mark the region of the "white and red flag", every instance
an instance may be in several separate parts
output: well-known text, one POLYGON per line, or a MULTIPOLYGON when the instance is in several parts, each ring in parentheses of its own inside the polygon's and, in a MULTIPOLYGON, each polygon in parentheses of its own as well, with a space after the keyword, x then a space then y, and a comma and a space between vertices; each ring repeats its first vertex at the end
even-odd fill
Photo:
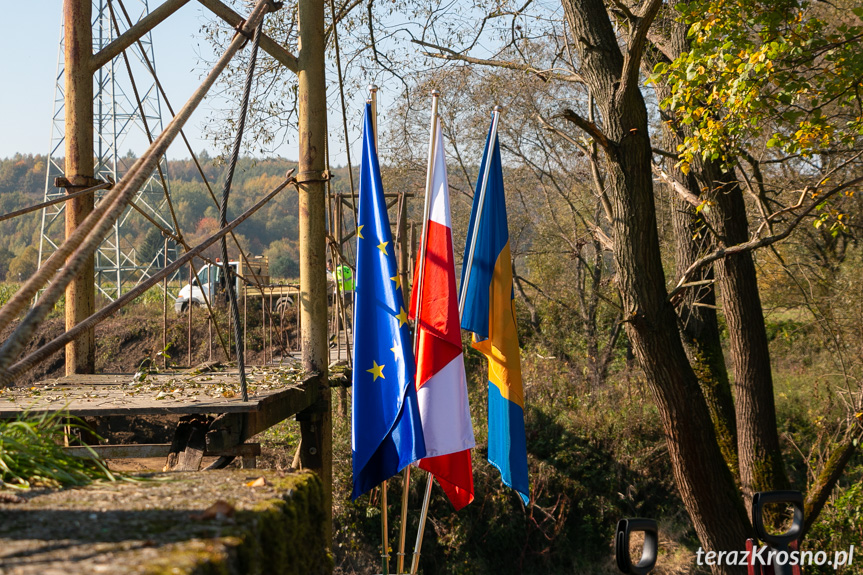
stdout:
POLYGON ((470 449, 475 445, 470 415, 461 337, 449 201, 449 192, 441 126, 438 120, 436 127, 428 214, 425 259, 417 262, 409 316, 415 320, 419 309, 419 321, 417 326, 416 381, 418 401, 427 456, 418 463, 419 467, 433 474, 457 510, 474 500, 474 492, 470 449))

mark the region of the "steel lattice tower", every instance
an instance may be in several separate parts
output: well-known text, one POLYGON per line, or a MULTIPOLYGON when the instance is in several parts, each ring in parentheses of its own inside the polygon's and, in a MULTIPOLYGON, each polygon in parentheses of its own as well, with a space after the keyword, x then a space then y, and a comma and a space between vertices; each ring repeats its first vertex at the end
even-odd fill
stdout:
MULTIPOLYGON (((148 145, 147 128, 154 139, 162 130, 161 105, 155 77, 155 63, 151 35, 147 33, 126 51, 128 62, 120 55, 98 70, 94 76, 94 139, 95 177, 104 181, 118 182, 135 159, 121 152, 134 146, 143 149, 148 145)), ((143 246, 145 238, 154 227, 147 216, 163 228, 177 233, 168 209, 167 162, 163 157, 159 166, 136 194, 133 201, 139 210, 128 207, 101 245, 95 256, 95 283, 97 291, 113 301, 122 294, 125 286, 133 286, 174 259, 176 249, 170 241, 166 255, 164 240, 160 239, 157 246, 143 246)), ((51 145, 46 172, 45 201, 65 195, 64 189, 54 187, 55 177, 64 175, 63 154, 65 134, 64 121, 64 32, 61 25, 51 136, 51 145)), ((98 52, 129 27, 126 17, 120 6, 110 0, 93 0, 93 53, 98 52)), ((44 262, 64 239, 64 202, 43 209, 38 263, 44 262)), ((149 12, 147 0, 127 0, 129 15, 133 23, 149 12)), ((96 193, 97 204, 104 196, 105 190, 96 193)))

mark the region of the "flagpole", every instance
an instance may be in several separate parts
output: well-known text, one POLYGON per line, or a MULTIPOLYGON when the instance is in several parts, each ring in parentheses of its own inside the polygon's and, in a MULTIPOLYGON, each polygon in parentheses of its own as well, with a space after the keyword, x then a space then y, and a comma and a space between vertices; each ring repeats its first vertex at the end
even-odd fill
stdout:
POLYGON ((415 545, 415 549, 413 555, 410 575, 416 575, 418 568, 419 559, 427 516, 433 482, 433 476, 429 472, 425 491, 424 498, 420 520, 420 524, 415 545))
MULTIPOLYGON (((381 553, 382 563, 382 575, 389 575, 389 557, 388 534, 388 515, 387 492, 388 481, 384 480, 381 484, 381 506, 382 528, 382 549, 381 553)), ((368 102, 371 104, 373 137, 375 145, 375 152, 377 152, 377 118, 376 95, 378 88, 376 85, 372 84, 368 87, 370 94, 368 102)))
POLYGON ((474 224, 468 255, 468 261, 462 264, 467 266, 459 299, 459 317, 462 317, 467 291, 469 284, 474 254, 484 206, 484 201, 487 188, 491 162, 495 143, 497 138, 498 126, 501 108, 498 106, 493 107, 493 120, 491 130, 491 135, 489 139, 488 152, 483 174, 478 205, 478 210, 474 224))
POLYGON ((415 358, 418 351, 421 305, 423 293, 425 260, 427 249, 428 223, 430 212, 431 189, 433 178, 434 163, 438 116, 437 117, 438 99, 440 94, 438 90, 432 90, 432 107, 429 149, 427 165, 427 174, 425 186, 425 192, 422 233, 421 238, 418 276, 419 280, 416 315, 416 326, 414 336, 414 350, 415 358))
MULTIPOLYGON (((428 223, 430 208, 431 187, 433 179, 433 174, 438 117, 437 112, 440 92, 436 90, 431 91, 432 99, 432 105, 429 148, 428 156, 421 244, 418 274, 416 320, 414 334, 414 358, 418 355, 419 335, 423 295, 425 261, 427 246, 428 223)), ((402 497, 401 520, 398 556, 397 573, 402 574, 404 565, 404 553, 406 534, 408 499, 410 476, 410 466, 405 467, 402 497)), ((427 513, 428 498, 426 498, 421 516, 425 517, 427 513)))
POLYGON ((404 554, 406 533, 407 513, 408 506, 407 503, 410 481, 410 464, 404 470, 402 496, 401 519, 399 541, 399 546, 397 554, 397 574, 403 574, 405 552, 404 554))
POLYGON ((378 136, 377 113, 377 101, 376 94, 379 89, 378 85, 372 84, 367 87, 370 93, 370 100, 372 111, 372 122, 375 146, 375 150, 377 153, 378 145, 378 136))

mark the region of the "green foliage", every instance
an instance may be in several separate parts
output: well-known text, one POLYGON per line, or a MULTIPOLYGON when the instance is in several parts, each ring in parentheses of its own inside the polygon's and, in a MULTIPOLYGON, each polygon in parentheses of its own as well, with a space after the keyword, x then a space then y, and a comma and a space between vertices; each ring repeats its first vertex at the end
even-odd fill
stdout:
MULTIPOLYGON (((467 373, 477 375, 469 385, 477 447, 473 450, 475 501, 457 513, 439 489, 434 487, 420 567, 424 574, 561 573, 600 573, 610 556, 613 531, 618 519, 625 516, 646 516, 661 519, 663 529, 676 534, 677 541, 664 545, 663 559, 667 567, 682 538, 688 545, 695 541, 691 528, 675 519, 683 509, 672 484, 658 413, 647 399, 643 385, 635 381, 629 385, 610 385, 594 392, 584 380, 556 360, 543 359, 531 354, 523 355, 523 374, 527 387, 526 431, 531 489, 531 504, 525 507, 514 491, 501 484, 499 472, 486 461, 487 449, 485 365, 476 351, 466 352, 467 373)), ((377 561, 381 520, 379 495, 373 494, 349 503, 350 473, 347 462, 334 468, 337 509, 335 545, 342 572, 370 572, 377 561)), ((415 533, 426 474, 412 471, 408 533, 415 533)), ((401 479, 400 475, 389 482, 391 544, 395 552, 394 520, 400 509, 401 479)), ((349 423, 334 420, 334 452, 348 448, 349 423)))
MULTIPOLYGON (((863 466, 858 465, 846 470, 845 479, 833 498, 827 504, 816 522, 808 532, 804 549, 826 550, 830 553, 835 550, 846 550, 852 545, 856 546, 855 552, 859 554, 859 549, 863 536, 863 466)), ((831 566, 814 566, 807 569, 806 573, 816 575, 836 572, 831 566)))
POLYGON ((8 280, 17 281, 24 281, 35 272, 38 266, 38 248, 33 245, 29 245, 10 262, 6 276, 8 280))
MULTIPOLYGON (((160 284, 152 287, 147 290, 141 295, 134 300, 134 303, 147 305, 152 304, 161 304, 164 300, 164 291, 163 286, 160 284)), ((168 305, 172 308, 174 299, 179 291, 179 288, 169 286, 168 290, 169 292, 168 305)))
POLYGON ((0 306, 5 305, 18 290, 21 284, 10 282, 4 282, 0 284, 0 306))
POLYGON ((692 49, 670 64, 658 64, 649 82, 665 81, 672 87, 672 95, 660 105, 675 112, 677 121, 693 129, 679 150, 681 167, 687 171, 695 156, 733 164, 740 151, 753 145, 753 140, 763 135, 769 148, 778 148, 788 154, 811 156, 830 148, 848 148, 858 143, 863 132, 863 112, 858 105, 863 59, 858 47, 863 31, 860 21, 837 12, 831 15, 807 1, 787 0, 768 2, 753 0, 695 0, 677 5, 681 17, 688 26, 692 49))
POLYGON ((25 415, 15 420, 0 420, 0 482, 10 487, 28 489, 35 486, 54 487, 85 484, 97 479, 117 479, 100 460, 75 457, 65 453, 62 448, 64 440, 68 435, 68 429, 81 427, 80 423, 60 412, 35 416, 25 415))
POLYGON ((14 252, 9 249, 5 247, 0 247, 0 281, 7 279, 7 274, 10 262, 15 256, 14 252))

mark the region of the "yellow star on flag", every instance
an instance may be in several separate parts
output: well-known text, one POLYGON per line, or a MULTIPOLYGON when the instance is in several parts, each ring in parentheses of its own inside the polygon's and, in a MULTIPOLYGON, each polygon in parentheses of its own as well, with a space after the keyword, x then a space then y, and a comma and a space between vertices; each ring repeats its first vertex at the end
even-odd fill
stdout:
POLYGON ((382 242, 377 246, 382 252, 382 253, 386 255, 387 254, 386 247, 389 242, 382 242))
POLYGON ((400 289, 401 288, 401 284, 400 277, 397 275, 389 278, 396 283, 395 284, 396 289, 400 289))
POLYGON ((359 239, 364 239, 364 238, 361 232, 364 225, 358 225, 357 230, 357 235, 359 239))
POLYGON ((398 361, 401 353, 401 346, 397 340, 398 339, 394 339, 393 341, 394 347, 390 348, 394 355, 395 359, 395 361, 398 361))
POLYGON ((373 381, 376 381, 377 377, 384 378, 383 371, 384 365, 379 365, 373 360, 373 367, 365 371, 372 373, 373 377, 373 381))
POLYGON ((403 325, 408 322, 407 314, 404 308, 400 306, 400 312, 396 317, 399 321, 399 328, 403 325))

